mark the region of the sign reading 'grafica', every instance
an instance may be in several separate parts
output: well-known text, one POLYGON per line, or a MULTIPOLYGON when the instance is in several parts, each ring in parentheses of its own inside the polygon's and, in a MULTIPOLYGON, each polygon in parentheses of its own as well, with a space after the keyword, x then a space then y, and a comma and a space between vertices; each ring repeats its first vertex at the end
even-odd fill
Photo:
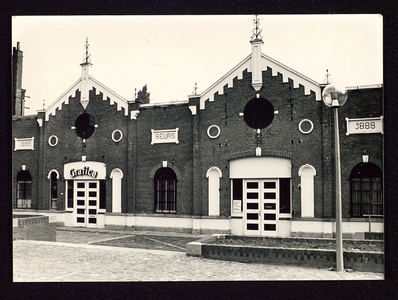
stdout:
POLYGON ((178 135, 179 128, 174 128, 176 129, 158 130, 151 129, 152 134, 151 145, 155 144, 164 143, 174 143, 179 144, 178 135))
POLYGON ((77 176, 82 176, 86 175, 91 177, 96 178, 98 174, 98 172, 93 170, 86 166, 84 168, 80 169, 71 169, 70 172, 70 176, 73 178, 77 176))

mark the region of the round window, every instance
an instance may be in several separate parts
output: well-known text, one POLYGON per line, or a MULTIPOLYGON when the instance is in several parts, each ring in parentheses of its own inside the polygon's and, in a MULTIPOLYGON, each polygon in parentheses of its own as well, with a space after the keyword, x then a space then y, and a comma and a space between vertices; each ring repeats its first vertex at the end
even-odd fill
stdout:
POLYGON ((209 126, 207 130, 207 134, 210 138, 214 139, 218 137, 220 134, 220 128, 216 125, 213 125, 209 126))
POLYGON ((58 143, 58 139, 56 135, 51 135, 48 140, 48 144, 53 147, 57 145, 58 143))
POLYGON ((94 133, 95 127, 95 122, 94 118, 90 115, 86 113, 82 113, 77 119, 75 125, 76 129, 76 133, 79 137, 83 139, 87 139, 94 133))
POLYGON ((257 129, 262 129, 270 125, 274 118, 274 110, 273 106, 270 101, 263 98, 254 98, 247 103, 244 109, 244 119, 247 125, 252 128, 257 129))
POLYGON ((121 141, 121 140, 123 137, 122 131, 117 129, 118 130, 114 130, 111 137, 114 142, 118 142, 121 141))
POLYGON ((313 131, 314 125, 312 121, 308 119, 304 119, 302 120, 301 120, 298 127, 299 127, 300 132, 304 134, 307 134, 313 131))

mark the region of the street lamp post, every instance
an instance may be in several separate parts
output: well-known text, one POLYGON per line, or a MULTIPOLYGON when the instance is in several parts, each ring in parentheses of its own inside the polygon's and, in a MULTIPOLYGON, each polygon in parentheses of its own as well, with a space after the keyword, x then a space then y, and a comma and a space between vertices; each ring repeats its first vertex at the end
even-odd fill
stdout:
POLYGON ((343 105, 344 105, 347 100, 347 91, 345 87, 340 85, 334 84, 328 84, 323 91, 322 96, 323 101, 327 106, 332 108, 334 116, 335 134, 335 163, 336 185, 336 267, 338 272, 344 271, 343 249, 342 230, 342 209, 341 186, 341 176, 340 153, 339 127, 338 118, 338 108, 343 105))

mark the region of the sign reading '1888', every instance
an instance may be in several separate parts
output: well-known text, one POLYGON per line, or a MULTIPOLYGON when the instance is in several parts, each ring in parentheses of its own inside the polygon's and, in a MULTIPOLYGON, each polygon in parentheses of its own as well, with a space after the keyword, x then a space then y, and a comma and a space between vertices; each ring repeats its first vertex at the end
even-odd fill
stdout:
POLYGON ((160 130, 156 130, 152 129, 151 132, 152 132, 152 136, 151 145, 155 144, 164 143, 174 143, 179 144, 178 135, 179 128, 174 129, 160 130))
POLYGON ((346 135, 355 134, 379 133, 383 134, 383 116, 379 116, 381 117, 369 118, 360 118, 352 119, 346 118, 347 128, 347 130, 346 135))

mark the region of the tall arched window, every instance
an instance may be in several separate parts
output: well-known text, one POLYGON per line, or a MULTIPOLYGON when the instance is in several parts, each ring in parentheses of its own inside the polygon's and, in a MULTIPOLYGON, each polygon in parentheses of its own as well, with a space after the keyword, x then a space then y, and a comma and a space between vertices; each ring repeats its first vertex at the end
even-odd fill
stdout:
POLYGON ((17 208, 31 208, 31 194, 32 182, 32 178, 29 172, 25 170, 21 171, 17 174, 17 208))
POLYGON ((51 178, 50 189, 51 187, 50 196, 50 209, 57 209, 58 192, 57 185, 57 177, 58 177, 56 172, 52 172, 51 174, 51 178))
POLYGON ((360 163, 353 168, 350 175, 351 189, 351 217, 364 217, 364 215, 383 215, 382 179, 382 171, 376 164, 370 162, 366 163, 360 163))
POLYGON ((121 213, 121 204, 122 184, 121 180, 123 177, 123 172, 118 168, 114 169, 113 169, 110 175, 110 177, 112 180, 112 212, 117 213, 121 213))
POLYGON ((216 167, 212 166, 207 172, 206 176, 208 179, 208 212, 209 216, 219 216, 220 214, 220 189, 219 191, 220 183, 220 178, 222 177, 222 173, 220 169, 216 167))
POLYGON ((160 213, 175 213, 177 209, 176 205, 177 183, 177 178, 175 173, 172 169, 167 167, 165 169, 164 167, 159 169, 155 174, 154 179, 155 208, 155 212, 160 213))

